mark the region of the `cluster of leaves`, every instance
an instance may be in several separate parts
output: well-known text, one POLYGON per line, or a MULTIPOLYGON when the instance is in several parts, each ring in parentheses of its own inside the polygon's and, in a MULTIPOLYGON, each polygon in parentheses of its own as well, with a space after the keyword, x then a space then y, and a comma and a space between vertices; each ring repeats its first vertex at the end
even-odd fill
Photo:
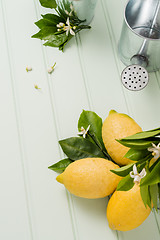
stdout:
POLYGON ((56 14, 50 14, 40 15, 43 17, 39 21, 35 22, 36 26, 40 29, 39 32, 32 36, 32 38, 37 38, 45 41, 44 45, 47 46, 54 47, 58 47, 60 51, 61 50, 63 51, 64 47, 69 40, 74 36, 69 33, 68 35, 62 28, 62 31, 58 31, 57 28, 57 24, 62 23, 66 25, 67 19, 68 17, 69 19, 70 25, 71 27, 75 27, 74 30, 75 34, 82 30, 83 29, 87 29, 91 28, 90 26, 81 24, 86 21, 84 20, 80 20, 77 15, 75 11, 71 8, 71 4, 72 3, 67 0, 63 0, 57 4, 55 0, 40 0, 41 5, 46 8, 56 9, 55 10, 56 14), (72 11, 72 14, 68 14, 71 13, 72 11))
POLYGON ((147 173, 145 177, 141 180, 140 184, 140 188, 142 199, 146 207, 148 205, 151 209, 152 207, 152 203, 156 210, 160 208, 160 158, 159 158, 152 164, 151 165, 151 160, 153 157, 152 153, 148 151, 148 147, 151 147, 153 142, 156 146, 160 141, 160 128, 158 128, 148 131, 141 132, 117 141, 123 145, 130 148, 129 150, 124 157, 125 157, 132 160, 136 162, 112 171, 113 172, 118 175, 123 177, 122 179, 119 183, 117 190, 122 191, 127 191, 133 187, 134 183, 132 178, 131 178, 129 173, 131 172, 134 164, 136 164, 139 173, 145 166, 145 168, 147 173))
POLYGON ((112 160, 111 158, 106 151, 106 150, 103 143, 102 136, 102 120, 95 112, 82 110, 83 111, 80 116, 78 123, 78 131, 81 131, 82 126, 85 130, 90 124, 90 127, 84 139, 82 136, 68 138, 63 140, 59 141, 59 143, 63 151, 68 158, 66 158, 53 165, 48 168, 59 173, 63 172, 68 165, 74 161, 79 159, 97 157, 104 158, 112 160))

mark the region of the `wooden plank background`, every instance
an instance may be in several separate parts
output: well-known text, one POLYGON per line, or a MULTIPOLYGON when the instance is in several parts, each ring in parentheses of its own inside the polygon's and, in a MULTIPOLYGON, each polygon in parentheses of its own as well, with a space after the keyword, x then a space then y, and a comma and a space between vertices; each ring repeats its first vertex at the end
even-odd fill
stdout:
POLYGON ((140 92, 131 92, 123 88, 120 81, 120 74, 124 66, 118 59, 117 50, 117 45, 123 21, 123 13, 126 1, 106 0, 98 0, 94 18, 91 24, 92 29, 83 31, 68 44, 64 53, 60 52, 56 49, 44 47, 40 41, 30 37, 38 30, 34 24, 45 11, 40 5, 38 0, 0 0, 0 34, 1 38, 0 53, 1 86, 0 91, 0 141, 1 145, 0 154, 1 163, 0 178, 0 239, 7 240, 64 240, 99 240, 132 240, 136 239, 155 240, 160 239, 160 217, 154 211, 141 226, 134 230, 124 233, 110 230, 107 223, 106 214, 107 198, 95 200, 82 199, 69 194, 63 187, 55 181, 57 174, 48 170, 48 166, 64 157, 57 140, 77 135, 77 122, 82 109, 94 111, 104 119, 107 117, 109 110, 114 109, 128 114, 132 117, 146 130, 160 126, 160 112, 159 108, 160 96, 160 72, 150 74, 150 80, 148 86, 140 92), (54 74, 49 75, 46 69, 55 62, 57 63, 54 74), (27 65, 32 66, 34 71, 27 73, 25 69, 27 65), (33 87, 36 83, 42 90, 37 90, 33 87))

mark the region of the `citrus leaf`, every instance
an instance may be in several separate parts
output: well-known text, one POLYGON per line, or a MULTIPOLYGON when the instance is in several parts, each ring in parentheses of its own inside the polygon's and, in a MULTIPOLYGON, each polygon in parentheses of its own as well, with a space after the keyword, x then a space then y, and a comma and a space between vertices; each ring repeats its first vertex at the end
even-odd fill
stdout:
POLYGON ((135 163, 130 163, 132 164, 129 164, 120 168, 112 170, 109 170, 112 172, 116 174, 117 175, 124 177, 130 173, 130 170, 131 172, 134 164, 135 163))
POLYGON ((152 137, 156 136, 160 134, 160 128, 157 128, 152 130, 140 132, 133 135, 129 136, 123 139, 128 140, 132 140, 143 139, 152 137))
POLYGON ((73 161, 68 158, 61 160, 58 162, 48 167, 50 169, 58 173, 62 173, 69 164, 73 162, 73 161))
POLYGON ((117 191, 127 191, 131 189, 134 185, 134 181, 133 180, 130 176, 131 175, 128 175, 122 179, 119 183, 117 187, 117 191))
POLYGON ((105 150, 105 149, 102 138, 102 120, 96 113, 91 111, 87 111, 83 110, 78 121, 78 130, 80 131, 82 126, 85 130, 90 124, 89 132, 93 138, 93 139, 100 147, 100 148, 105 150))
POLYGON ((152 146, 152 143, 158 144, 160 141, 159 139, 154 137, 155 138, 149 138, 145 140, 140 140, 142 139, 136 140, 131 140, 123 139, 117 140, 118 142, 127 147, 135 149, 142 150, 146 149, 151 146, 152 146))
POLYGON ((37 33, 32 36, 32 38, 37 38, 43 40, 50 40, 51 38, 51 41, 54 36, 54 34, 57 30, 57 28, 55 27, 49 26, 51 27, 47 27, 43 28, 37 33))
POLYGON ((141 150, 130 148, 132 149, 128 149, 130 150, 125 154, 124 158, 125 157, 134 161, 136 161, 140 160, 144 158, 148 155, 149 155, 149 152, 145 150, 141 150))
POLYGON ((59 143, 64 153, 72 160, 76 160, 84 158, 94 157, 98 157, 105 158, 105 157, 98 147, 94 144, 88 140, 84 138, 76 137, 73 137, 59 141, 59 143))
MULTIPOLYGON (((143 202, 146 208, 147 208, 147 204, 151 209, 151 201, 149 189, 149 186, 140 186, 140 191, 143 202)), ((141 181, 142 183, 143 178, 141 181)))
POLYGON ((57 15, 53 14, 48 14, 44 15, 41 15, 42 17, 42 19, 38 20, 40 21, 35 22, 35 25, 39 27, 41 29, 48 27, 54 27, 56 33, 57 29, 56 25, 64 20, 57 15))
POLYGON ((60 46, 68 40, 68 35, 67 37, 66 33, 62 33, 64 34, 54 35, 50 36, 49 41, 48 41, 44 44, 45 46, 58 47, 60 46))
POLYGON ((55 0, 39 0, 41 5, 46 8, 51 8, 52 9, 57 7, 57 4, 55 0))
POLYGON ((63 18, 60 17, 60 16, 53 14, 44 14, 46 15, 41 15, 43 19, 49 23, 56 25, 61 22, 63 22, 63 18))
POLYGON ((153 203, 153 205, 157 212, 158 198, 158 184, 155 184, 150 186, 150 191, 151 199, 153 203))
POLYGON ((141 186, 147 185, 151 185, 155 184, 160 183, 160 160, 155 166, 150 173, 147 174, 144 178, 143 183, 141 183, 141 186))

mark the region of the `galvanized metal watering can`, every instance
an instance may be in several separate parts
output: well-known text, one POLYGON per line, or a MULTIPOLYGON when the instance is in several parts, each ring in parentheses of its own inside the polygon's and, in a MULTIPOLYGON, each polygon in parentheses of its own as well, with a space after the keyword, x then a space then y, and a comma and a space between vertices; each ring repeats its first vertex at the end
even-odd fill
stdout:
POLYGON ((148 72, 157 71, 160 67, 160 0, 130 0, 127 4, 125 10, 124 17, 124 21, 118 46, 118 50, 121 61, 127 66, 122 73, 121 77, 123 85, 128 89, 136 91, 143 89, 147 85, 148 81, 148 72))

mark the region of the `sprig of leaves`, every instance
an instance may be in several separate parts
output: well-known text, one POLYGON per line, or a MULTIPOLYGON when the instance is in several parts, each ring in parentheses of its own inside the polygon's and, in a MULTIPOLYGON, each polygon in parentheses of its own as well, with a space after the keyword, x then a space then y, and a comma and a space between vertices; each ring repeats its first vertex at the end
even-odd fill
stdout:
POLYGON ((77 33, 83 29, 87 29, 92 28, 89 26, 81 23, 85 22, 85 20, 80 20, 77 15, 73 8, 73 7, 72 3, 67 0, 63 0, 57 4, 55 0, 39 0, 41 5, 46 8, 56 9, 55 10, 57 14, 51 14, 41 15, 42 17, 43 18, 36 22, 35 21, 35 25, 40 29, 39 32, 33 35, 32 38, 37 38, 45 41, 44 45, 47 46, 54 47, 58 47, 60 51, 61 50, 63 51, 64 47, 67 43, 73 36, 72 34, 76 34, 77 33), (59 28, 57 26, 61 23, 65 24, 59 28), (70 27, 68 28, 72 30, 70 32, 64 27, 70 27), (68 23, 69 21, 69 25, 67 25, 68 23))
POLYGON ((87 133, 85 138, 81 137, 82 136, 68 138, 63 140, 60 140, 59 143, 64 153, 68 158, 60 161, 56 163, 48 168, 57 172, 61 172, 64 171, 67 166, 74 161, 84 158, 93 158, 97 157, 109 159, 111 160, 111 157, 110 157, 105 149, 102 138, 102 120, 95 112, 83 110, 78 121, 78 131, 80 131, 82 127, 86 129, 90 125, 89 131, 87 133))
POLYGON ((152 165, 151 159, 153 162, 153 157, 152 153, 147 149, 152 146, 153 142, 156 146, 160 141, 160 128, 155 129, 138 133, 128 137, 118 140, 117 141, 123 145, 130 148, 128 152, 124 156, 136 162, 125 166, 111 171, 118 175, 124 177, 120 182, 118 185, 117 190, 122 191, 127 191, 133 187, 133 180, 130 176, 129 174, 132 169, 134 163, 136 165, 139 172, 141 171, 144 166, 147 172, 146 176, 141 180, 140 184, 140 188, 141 196, 145 206, 147 206, 147 205, 151 208, 153 203, 153 205, 156 210, 160 208, 160 172, 160 158, 158 158, 152 165))

